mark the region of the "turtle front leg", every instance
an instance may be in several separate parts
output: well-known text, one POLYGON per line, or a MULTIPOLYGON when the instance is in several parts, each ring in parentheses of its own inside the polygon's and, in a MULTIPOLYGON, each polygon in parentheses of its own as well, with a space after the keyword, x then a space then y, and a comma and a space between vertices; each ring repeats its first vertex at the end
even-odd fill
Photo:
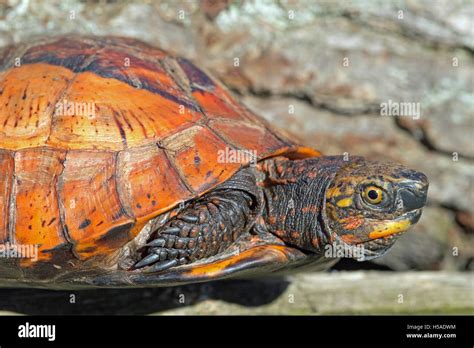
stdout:
POLYGON ((146 255, 133 267, 136 269, 149 266, 152 272, 162 271, 174 266, 191 263, 198 260, 219 254, 227 248, 243 233, 249 229, 249 223, 254 220, 252 212, 253 200, 251 195, 241 190, 223 190, 210 193, 194 203, 169 221, 152 235, 151 239, 146 245, 146 255))

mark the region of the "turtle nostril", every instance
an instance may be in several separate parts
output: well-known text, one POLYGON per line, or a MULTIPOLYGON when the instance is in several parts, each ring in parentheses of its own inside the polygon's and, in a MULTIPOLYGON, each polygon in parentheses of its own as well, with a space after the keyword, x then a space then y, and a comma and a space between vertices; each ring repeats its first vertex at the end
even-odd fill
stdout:
POLYGON ((428 179, 426 175, 420 172, 419 171, 419 176, 418 185, 419 185, 421 190, 426 191, 427 191, 429 184, 428 179))
POLYGON ((425 202, 426 202, 429 184, 427 177, 422 173, 418 173, 420 174, 420 178, 418 182, 416 182, 414 186, 415 186, 414 190, 417 195, 424 198, 425 202))

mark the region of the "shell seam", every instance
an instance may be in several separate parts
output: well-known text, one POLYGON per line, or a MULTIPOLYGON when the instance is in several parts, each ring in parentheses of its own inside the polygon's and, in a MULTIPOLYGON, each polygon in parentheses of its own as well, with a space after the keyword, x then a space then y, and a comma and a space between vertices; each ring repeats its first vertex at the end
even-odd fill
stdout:
POLYGON ((184 186, 191 194, 196 195, 196 193, 187 182, 185 178, 174 162, 170 157, 167 152, 165 147, 158 143, 156 143, 156 146, 161 150, 162 150, 166 159, 170 165, 171 168, 175 171, 179 178, 181 182, 184 186))

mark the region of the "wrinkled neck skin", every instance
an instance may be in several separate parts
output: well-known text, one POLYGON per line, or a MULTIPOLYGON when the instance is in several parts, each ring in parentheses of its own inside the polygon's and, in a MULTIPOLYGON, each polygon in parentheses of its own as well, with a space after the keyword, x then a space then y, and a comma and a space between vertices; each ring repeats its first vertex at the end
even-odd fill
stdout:
POLYGON ((318 253, 323 252, 325 245, 332 242, 332 237, 326 222, 325 196, 327 189, 336 175, 339 168, 347 164, 340 155, 299 160, 292 160, 277 158, 265 161, 260 168, 267 176, 262 186, 264 187, 265 207, 263 215, 267 230, 281 239, 286 243, 307 251, 318 253))

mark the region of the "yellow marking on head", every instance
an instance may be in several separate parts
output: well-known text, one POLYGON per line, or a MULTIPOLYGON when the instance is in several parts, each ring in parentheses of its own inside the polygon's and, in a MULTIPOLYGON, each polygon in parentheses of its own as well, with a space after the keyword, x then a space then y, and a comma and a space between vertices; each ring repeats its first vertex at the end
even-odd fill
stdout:
POLYGON ((353 201, 354 200, 350 197, 339 200, 337 203, 336 203, 338 207, 348 207, 352 205, 353 201))
POLYGON ((354 189, 355 183, 351 181, 345 181, 343 186, 341 187, 336 186, 332 187, 329 188, 326 193, 326 198, 330 198, 339 196, 344 194, 345 195, 349 195, 353 193, 354 189), (340 191, 342 187, 343 191, 340 191))
POLYGON ((375 239, 406 231, 411 225, 411 222, 408 220, 403 220, 399 221, 391 221, 386 223, 381 226, 376 228, 371 232, 369 234, 369 238, 371 239, 375 239))
POLYGON ((326 197, 328 199, 337 196, 341 195, 340 189, 337 187, 332 187, 327 190, 326 197))

